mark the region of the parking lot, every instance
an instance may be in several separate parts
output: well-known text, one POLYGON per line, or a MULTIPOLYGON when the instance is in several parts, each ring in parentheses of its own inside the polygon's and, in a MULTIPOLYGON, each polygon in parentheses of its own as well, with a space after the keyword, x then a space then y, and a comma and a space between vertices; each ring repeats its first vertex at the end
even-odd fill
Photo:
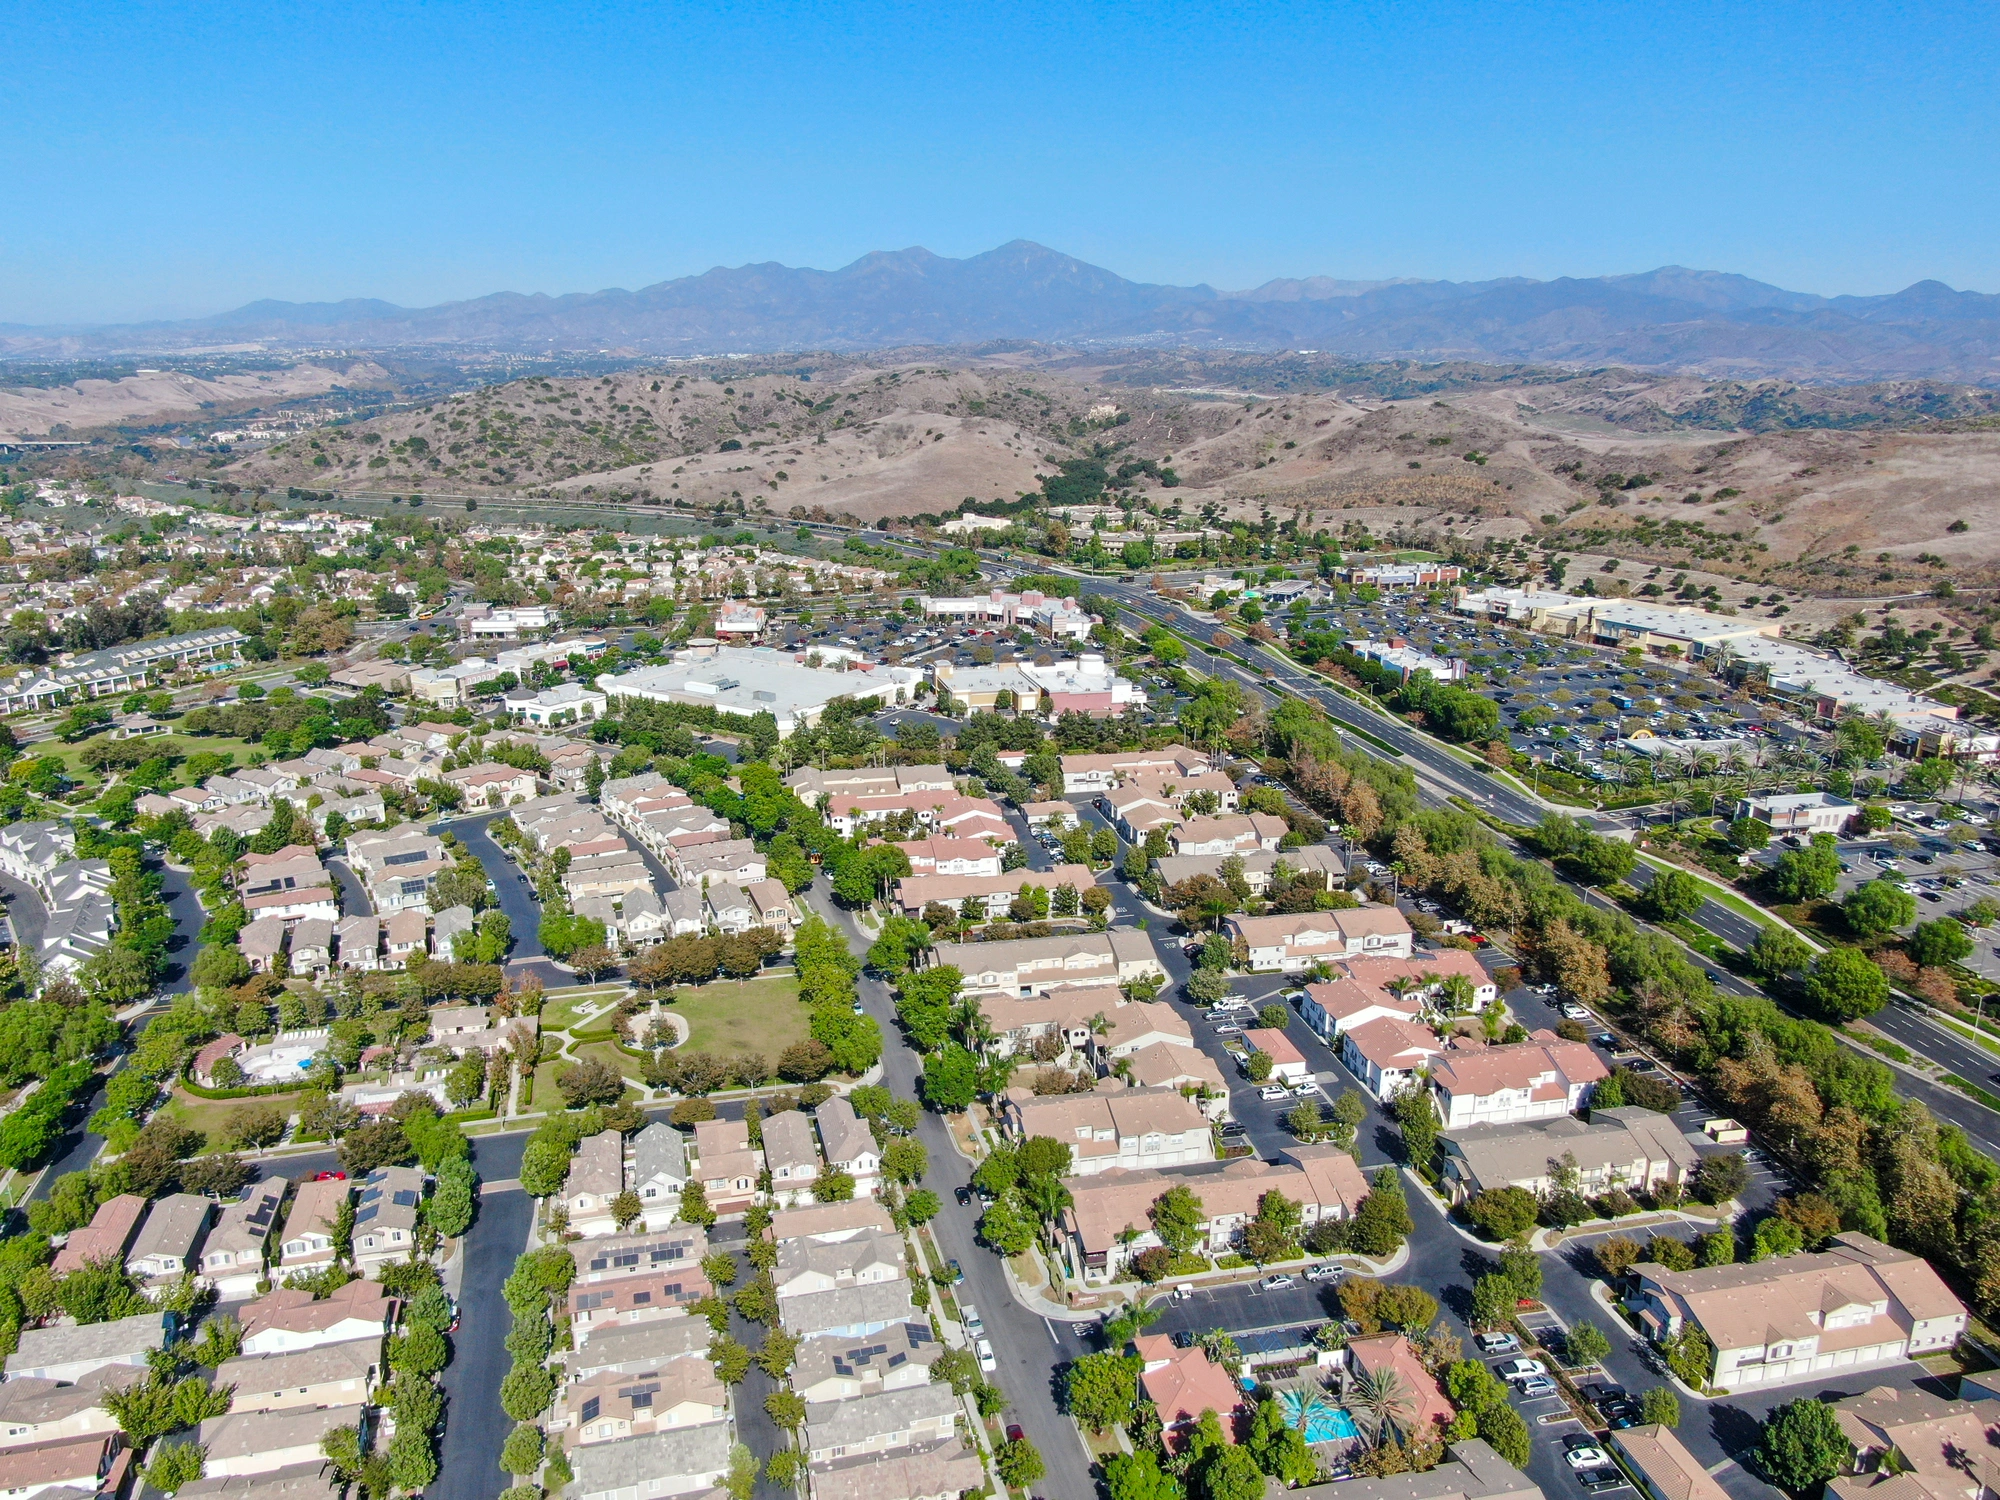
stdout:
MULTIPOLYGON (((1626 778, 1625 769, 1600 759, 1600 748, 1639 731, 1723 748, 1733 739, 1749 747, 1810 742, 1819 737, 1776 709, 1684 665, 1651 658, 1635 663, 1609 649, 1547 636, 1509 625, 1463 617, 1418 602, 1388 600, 1311 611, 1307 628, 1341 630, 1358 639, 1403 638, 1437 656, 1463 659, 1475 678, 1467 684, 1495 701, 1511 745, 1520 752, 1573 761, 1580 775, 1609 782, 1626 778)), ((1629 773, 1643 779, 1643 765, 1629 773)))

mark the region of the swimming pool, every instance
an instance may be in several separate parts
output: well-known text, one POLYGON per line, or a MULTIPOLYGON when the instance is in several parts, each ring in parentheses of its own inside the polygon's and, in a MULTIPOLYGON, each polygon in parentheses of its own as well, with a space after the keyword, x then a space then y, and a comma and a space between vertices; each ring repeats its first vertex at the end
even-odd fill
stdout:
POLYGON ((1345 1408, 1335 1405, 1317 1392, 1286 1390, 1277 1394, 1288 1424, 1302 1432, 1308 1443, 1314 1443, 1352 1439, 1359 1436, 1359 1430, 1351 1415, 1345 1408))

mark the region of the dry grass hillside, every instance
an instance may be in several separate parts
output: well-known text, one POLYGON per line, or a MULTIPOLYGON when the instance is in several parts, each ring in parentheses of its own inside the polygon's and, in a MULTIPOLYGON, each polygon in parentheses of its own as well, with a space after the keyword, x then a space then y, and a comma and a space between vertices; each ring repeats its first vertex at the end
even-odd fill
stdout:
POLYGON ((1110 361, 1016 346, 938 361, 815 358, 782 370, 716 362, 587 378, 519 380, 352 426, 321 430, 230 465, 229 479, 273 487, 525 496, 569 494, 867 520, 952 512, 965 500, 1011 499, 1034 488, 1060 459, 1096 452, 1153 460, 1178 474, 1177 488, 1149 481, 1141 497, 1162 507, 1339 528, 1343 520, 1447 538, 1521 540, 1849 599, 1926 588, 1946 573, 1963 589, 2000 582, 2000 435, 1987 391, 1901 386, 1838 391, 1631 375, 1365 367, 1366 378, 1298 371, 1279 362, 1110 361))
POLYGON ((334 368, 308 363, 265 372, 220 375, 211 379, 173 370, 145 371, 119 379, 87 379, 50 387, 24 386, 0 389, 0 435, 25 436, 81 432, 127 424, 179 419, 206 412, 220 416, 344 389, 377 389, 390 384, 387 371, 369 361, 334 368))

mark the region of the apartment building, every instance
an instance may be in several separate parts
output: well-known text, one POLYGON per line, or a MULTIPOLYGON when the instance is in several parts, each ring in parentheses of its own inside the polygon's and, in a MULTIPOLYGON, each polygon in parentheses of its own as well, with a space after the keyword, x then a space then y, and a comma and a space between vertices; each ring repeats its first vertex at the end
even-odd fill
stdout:
POLYGON ((1226 921, 1226 935, 1247 947, 1250 969, 1261 972, 1301 972, 1318 963, 1359 956, 1410 957, 1413 947, 1413 932, 1404 916, 1394 907, 1365 906, 1341 911, 1263 916, 1230 916, 1226 921))
POLYGON ((1635 1106, 1592 1109, 1588 1123, 1571 1115, 1502 1124, 1479 1124, 1457 1129, 1442 1137, 1445 1184, 1455 1203, 1489 1190, 1515 1186, 1540 1196, 1553 1190, 1553 1163, 1572 1162, 1577 1173, 1577 1189, 1588 1196, 1599 1196, 1615 1187, 1645 1193, 1665 1184, 1685 1184, 1701 1158, 1672 1117, 1635 1106))
POLYGON ((1795 1384, 1838 1370, 1844 1373, 1901 1362, 1917 1354, 1953 1348, 1967 1324, 1967 1311, 1926 1261, 1855 1231, 1841 1234, 1824 1251, 1678 1273, 1648 1262, 1633 1268, 1636 1290, 1625 1299, 1655 1343, 1692 1326, 1704 1333, 1715 1353, 1709 1383, 1734 1390, 1795 1384))
POLYGON ((1448 1048, 1432 1065, 1429 1080, 1445 1130, 1459 1130, 1468 1126, 1555 1118, 1581 1109, 1595 1084, 1610 1074, 1605 1064, 1588 1044, 1562 1041, 1546 1032, 1528 1041, 1514 1044, 1448 1048))
POLYGON ((1135 1090, 1107 1080, 1113 1086, 1092 1094, 1039 1097, 1020 1087, 1007 1090, 999 1108, 1004 1127, 1019 1140, 1043 1135, 1071 1146, 1073 1174, 1086 1177, 1114 1169, 1158 1168, 1211 1160, 1214 1154, 1210 1122, 1197 1105, 1175 1089, 1135 1090))

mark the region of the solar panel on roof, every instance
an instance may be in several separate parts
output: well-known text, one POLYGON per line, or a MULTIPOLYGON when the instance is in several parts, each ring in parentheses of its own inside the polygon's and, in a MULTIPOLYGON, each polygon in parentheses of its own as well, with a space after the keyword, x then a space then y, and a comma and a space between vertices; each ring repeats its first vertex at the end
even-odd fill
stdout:
POLYGON ((417 1194, 411 1189, 398 1190, 393 1194, 392 1201, 395 1205, 407 1207, 414 1207, 418 1201, 417 1194))

